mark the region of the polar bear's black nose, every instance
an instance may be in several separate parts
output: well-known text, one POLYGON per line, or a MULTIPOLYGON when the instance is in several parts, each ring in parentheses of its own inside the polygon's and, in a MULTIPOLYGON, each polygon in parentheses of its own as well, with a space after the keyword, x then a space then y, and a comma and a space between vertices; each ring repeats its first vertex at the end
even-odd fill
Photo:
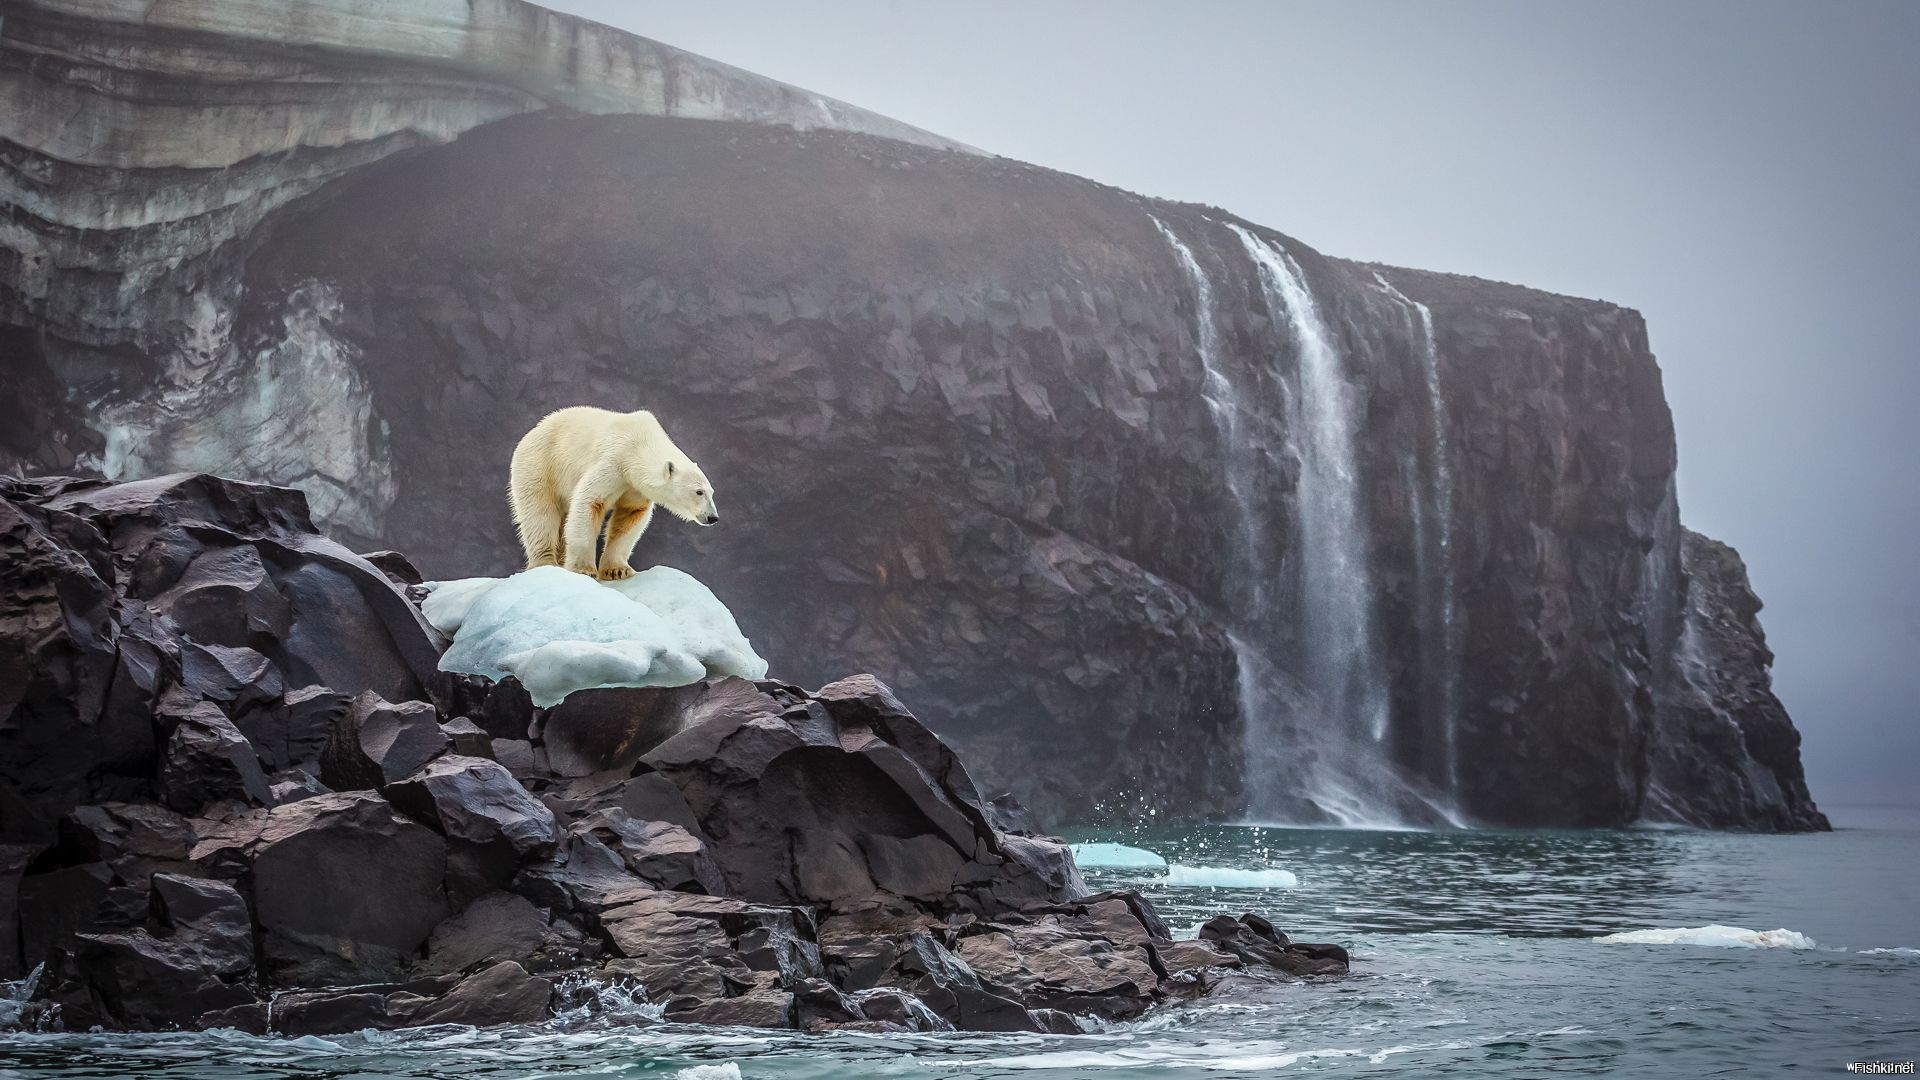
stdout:
POLYGON ((704 522, 705 525, 711 525, 716 524, 719 519, 717 513, 714 513, 707 516, 704 522))

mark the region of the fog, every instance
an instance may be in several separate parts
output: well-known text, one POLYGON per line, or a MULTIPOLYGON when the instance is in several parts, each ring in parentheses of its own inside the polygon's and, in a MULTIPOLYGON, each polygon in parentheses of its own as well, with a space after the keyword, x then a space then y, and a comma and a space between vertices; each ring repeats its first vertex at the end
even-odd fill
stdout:
POLYGON ((629 0, 561 0, 550 5, 833 96, 991 151, 1161 197, 1217 204, 1338 255, 1483 276, 1628 305, 1645 313, 1678 425, 1682 518, 1746 556, 1775 653, 1777 689, 1799 724, 1813 794, 1844 825, 1849 804, 1920 802, 1911 773, 1920 756, 1919 434, 1913 416, 1920 398, 1920 90, 1920 3, 1213 3, 642 3, 629 0))

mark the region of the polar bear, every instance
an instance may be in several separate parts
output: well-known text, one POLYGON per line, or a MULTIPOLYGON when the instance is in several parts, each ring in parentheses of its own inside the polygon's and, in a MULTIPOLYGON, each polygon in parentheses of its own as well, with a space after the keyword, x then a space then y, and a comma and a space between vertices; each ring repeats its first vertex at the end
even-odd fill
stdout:
POLYGON ((517 444, 510 463, 510 497, 513 516, 530 568, 554 564, 602 580, 622 580, 636 573, 627 561, 657 505, 690 522, 709 527, 719 520, 712 487, 701 469, 671 441, 654 415, 644 410, 626 413, 583 406, 560 409, 546 416, 517 444), (595 556, 603 525, 607 534, 603 555, 595 556))

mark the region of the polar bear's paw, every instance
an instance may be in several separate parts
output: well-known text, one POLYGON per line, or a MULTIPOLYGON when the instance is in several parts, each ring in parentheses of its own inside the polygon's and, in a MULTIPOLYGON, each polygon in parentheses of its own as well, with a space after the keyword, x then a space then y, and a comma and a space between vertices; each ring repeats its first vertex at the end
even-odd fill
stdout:
POLYGON ((578 573, 594 579, 597 575, 596 570, 592 565, 570 561, 564 564, 564 569, 570 572, 578 573))
POLYGON ((630 565, 621 564, 601 569, 597 576, 600 581, 614 581, 623 580, 633 577, 636 572, 630 565))

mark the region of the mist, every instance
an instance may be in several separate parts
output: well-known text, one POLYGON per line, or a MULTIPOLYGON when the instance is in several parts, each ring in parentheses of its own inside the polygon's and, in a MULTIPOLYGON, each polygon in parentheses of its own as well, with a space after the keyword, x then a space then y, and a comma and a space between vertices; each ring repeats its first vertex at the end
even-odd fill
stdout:
POLYGON ((1920 754, 1920 572, 1913 557, 1920 525, 1920 437, 1911 415, 1920 400, 1912 310, 1920 292, 1920 64, 1920 6, 1900 3, 1478 4, 1314 3, 978 3, 957 7, 878 2, 637 4, 621 0, 568 0, 547 4, 844 100, 994 152, 1156 196, 1218 205, 1340 256, 1482 276, 1632 306, 1645 314, 1678 426, 1681 515, 1691 527, 1734 545, 1746 557, 1776 659, 1776 688, 1804 735, 1804 759, 1814 796, 1845 825, 1848 805, 1920 803, 1910 773, 1920 754))

